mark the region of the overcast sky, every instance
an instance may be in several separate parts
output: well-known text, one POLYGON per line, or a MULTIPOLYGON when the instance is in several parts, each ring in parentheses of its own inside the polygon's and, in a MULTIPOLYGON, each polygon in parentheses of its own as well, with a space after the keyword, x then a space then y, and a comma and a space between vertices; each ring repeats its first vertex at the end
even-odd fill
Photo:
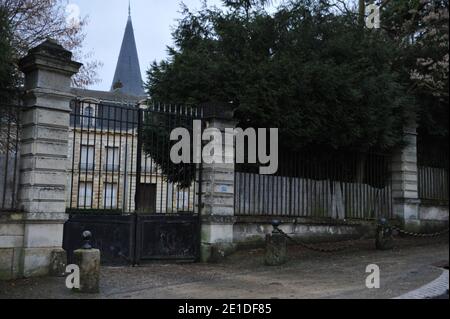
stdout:
MULTIPOLYGON (((90 22, 86 29, 87 36, 84 45, 84 52, 92 51, 96 60, 102 61, 104 65, 99 71, 99 77, 102 82, 89 88, 99 90, 109 90, 113 78, 128 15, 128 0, 74 0, 70 2, 79 6, 81 16, 88 15, 90 22)), ((145 73, 151 63, 155 60, 160 60, 167 57, 166 46, 172 44, 171 31, 176 24, 176 19, 180 18, 180 0, 131 0, 131 11, 142 75, 145 81, 145 73)), ((185 0, 183 1, 190 9, 200 9, 202 0, 185 0)), ((209 4, 220 5, 221 0, 208 0, 209 4)))

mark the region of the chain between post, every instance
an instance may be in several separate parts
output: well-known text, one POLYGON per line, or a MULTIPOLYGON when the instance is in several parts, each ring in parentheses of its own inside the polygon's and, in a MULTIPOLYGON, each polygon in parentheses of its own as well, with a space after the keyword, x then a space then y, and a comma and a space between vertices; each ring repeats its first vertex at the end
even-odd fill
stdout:
POLYGON ((424 233, 418 233, 410 232, 403 230, 398 227, 394 226, 390 226, 392 229, 400 233, 401 234, 411 237, 422 238, 433 238, 441 236, 445 234, 449 233, 449 229, 444 230, 444 231, 433 233, 428 234, 424 233))
MULTIPOLYGON (((361 240, 364 236, 359 237, 361 238, 345 241, 340 243, 349 243, 343 246, 332 248, 323 248, 314 246, 303 242, 290 236, 283 231, 279 228, 279 224, 273 225, 275 231, 281 234, 289 240, 294 243, 300 246, 309 250, 325 253, 330 253, 343 251, 348 249, 354 247, 356 241, 361 240)), ((422 238, 433 238, 441 236, 445 234, 449 233, 449 228, 443 231, 430 234, 418 233, 409 232, 401 229, 398 227, 389 225, 385 226, 397 232, 411 237, 422 238)))
MULTIPOLYGON (((398 227, 393 225, 389 225, 385 227, 387 227, 391 228, 393 230, 410 237, 423 238, 432 238, 441 236, 446 234, 449 233, 450 229, 446 229, 442 231, 434 233, 426 234, 428 233, 417 233, 405 231, 398 227)), ((348 226, 359 224, 358 222, 354 222, 344 221, 343 225, 350 225, 348 226)), ((371 222, 375 222, 377 221, 371 220, 364 220, 362 221, 371 222)))
POLYGON ((294 238, 293 238, 277 227, 274 229, 277 231, 289 240, 296 244, 309 250, 325 253, 330 253, 343 251, 348 249, 354 247, 355 241, 360 240, 362 237, 358 239, 340 242, 343 243, 348 243, 347 245, 339 247, 333 248, 326 248, 316 247, 312 245, 302 242, 294 238))

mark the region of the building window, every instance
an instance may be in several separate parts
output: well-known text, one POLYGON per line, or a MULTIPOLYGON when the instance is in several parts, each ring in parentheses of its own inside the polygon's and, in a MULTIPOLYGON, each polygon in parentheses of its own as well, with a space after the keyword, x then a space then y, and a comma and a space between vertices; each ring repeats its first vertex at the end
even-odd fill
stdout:
POLYGON ((94 128, 95 126, 96 109, 94 104, 86 103, 82 103, 81 112, 81 118, 82 126, 85 128, 94 128))
POLYGON ((92 199, 93 193, 93 186, 92 182, 80 182, 78 196, 78 206, 81 208, 92 208, 92 204, 93 198, 92 199))
POLYGON ((105 183, 104 186, 104 195, 105 193, 104 200, 104 208, 107 209, 116 209, 117 207, 117 188, 118 190, 117 184, 111 183, 105 183))
POLYGON ((118 171, 119 169, 119 148, 117 147, 106 147, 106 163, 104 166, 104 170, 111 172, 118 171))
POLYGON ((177 199, 177 205, 179 212, 185 212, 190 210, 189 203, 190 205, 190 194, 191 194, 190 190, 178 188, 177 199))
POLYGON ((81 149, 80 169, 81 170, 85 170, 85 171, 94 169, 94 146, 81 145, 81 149))
POLYGON ((147 174, 152 174, 156 173, 156 165, 150 157, 146 158, 143 157, 142 159, 141 166, 141 172, 147 174))

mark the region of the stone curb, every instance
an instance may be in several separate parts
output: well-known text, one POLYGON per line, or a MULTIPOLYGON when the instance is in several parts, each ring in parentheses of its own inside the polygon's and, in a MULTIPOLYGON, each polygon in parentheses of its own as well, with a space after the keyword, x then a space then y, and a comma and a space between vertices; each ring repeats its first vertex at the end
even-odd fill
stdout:
POLYGON ((447 293, 449 288, 449 270, 444 270, 441 276, 432 282, 418 289, 393 299, 428 299, 438 297, 443 295, 447 293))

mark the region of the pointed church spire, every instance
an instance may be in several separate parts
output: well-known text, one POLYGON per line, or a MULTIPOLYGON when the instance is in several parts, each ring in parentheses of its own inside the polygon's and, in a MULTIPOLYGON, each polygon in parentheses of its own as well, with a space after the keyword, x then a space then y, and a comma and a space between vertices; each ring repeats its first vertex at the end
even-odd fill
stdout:
POLYGON ((144 95, 143 85, 140 68, 133 28, 131 16, 131 4, 129 1, 128 12, 129 16, 126 26, 121 48, 116 68, 113 82, 111 87, 111 91, 119 90, 120 92, 131 95, 140 96, 144 95))

